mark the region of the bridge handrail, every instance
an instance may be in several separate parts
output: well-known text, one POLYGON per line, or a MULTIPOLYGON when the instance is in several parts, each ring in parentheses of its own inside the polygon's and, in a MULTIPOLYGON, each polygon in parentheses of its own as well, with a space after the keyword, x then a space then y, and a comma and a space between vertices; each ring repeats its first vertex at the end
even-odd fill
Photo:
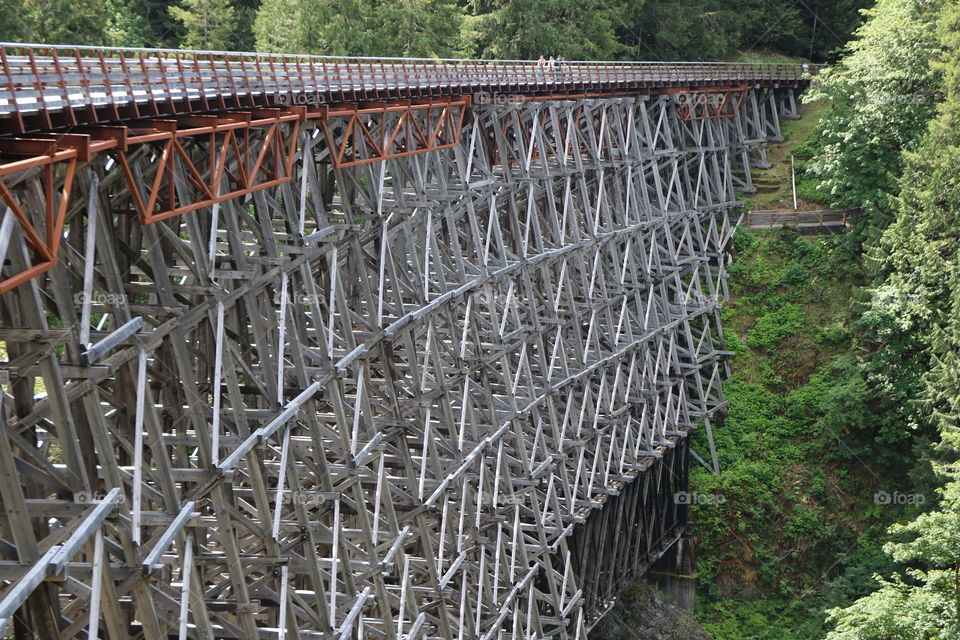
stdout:
MULTIPOLYGON (((452 63, 521 63, 529 65, 535 64, 537 60, 521 59, 446 58, 371 56, 339 56, 286 53, 271 53, 247 51, 153 48, 27 43, 0 41, 0 48, 13 48, 41 50, 83 50, 101 52, 120 52, 181 55, 192 54, 270 58, 292 58, 325 60, 386 61, 409 62, 414 61, 452 63)), ((814 69, 820 66, 815 64, 793 63, 765 63, 710 61, 673 61, 669 62, 647 61, 603 61, 569 60, 567 64, 626 66, 661 66, 665 65, 688 66, 724 66, 795 67, 800 68, 805 66, 814 69)))
MULTIPOLYGON (((532 60, 449 59, 327 56, 240 52, 0 43, 0 117, 84 110, 92 112, 105 106, 122 106, 152 103, 153 115, 209 110, 209 101, 219 101, 219 108, 246 107, 265 104, 252 99, 288 94, 311 94, 331 100, 367 100, 385 98, 424 97, 489 90, 498 92, 585 89, 626 89, 706 84, 713 85, 802 82, 818 69, 817 65, 713 62, 640 62, 570 61, 552 69, 538 68, 532 60), (166 103, 164 110, 156 109, 158 103, 166 103)), ((65 124, 75 124, 72 114, 65 124)))

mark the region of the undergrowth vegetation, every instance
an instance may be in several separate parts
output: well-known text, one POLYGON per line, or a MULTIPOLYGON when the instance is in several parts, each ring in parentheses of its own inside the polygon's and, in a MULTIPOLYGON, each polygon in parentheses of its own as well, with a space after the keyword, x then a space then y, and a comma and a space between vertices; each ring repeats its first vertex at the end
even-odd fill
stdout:
POLYGON ((717 640, 769 639, 804 640, 953 640, 960 637, 960 253, 957 242, 960 225, 960 6, 945 0, 879 0, 842 62, 823 74, 808 96, 819 121, 808 136, 793 140, 801 197, 831 207, 856 208, 860 214, 848 233, 811 239, 786 231, 736 234, 737 257, 730 270, 731 294, 724 325, 734 373, 724 386, 730 408, 725 423, 714 431, 723 474, 697 469, 691 475, 692 491, 724 495, 724 500, 694 501, 701 591, 697 617, 717 640))
POLYGON ((691 485, 697 492, 724 497, 694 507, 701 592, 698 618, 717 640, 756 638, 806 639, 823 637, 825 610, 870 592, 873 573, 889 574, 892 565, 880 549, 883 532, 902 510, 876 504, 873 496, 910 470, 885 466, 880 450, 885 446, 873 436, 885 426, 866 419, 871 393, 856 362, 856 291, 862 275, 859 262, 844 254, 844 240, 834 236, 806 237, 790 230, 755 233, 740 228, 735 237, 736 258, 730 269, 731 300, 725 309, 724 327, 728 348, 737 354, 732 361, 733 375, 724 386, 730 409, 722 426, 714 430, 722 472, 718 477, 701 468, 692 470, 691 485))

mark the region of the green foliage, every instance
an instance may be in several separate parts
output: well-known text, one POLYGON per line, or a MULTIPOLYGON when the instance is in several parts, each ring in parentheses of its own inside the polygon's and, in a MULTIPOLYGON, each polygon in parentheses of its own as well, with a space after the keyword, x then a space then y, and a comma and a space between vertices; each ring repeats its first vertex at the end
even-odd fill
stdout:
POLYGON ((621 39, 630 49, 632 57, 639 59, 678 59, 693 60, 716 59, 731 50, 767 50, 787 55, 822 60, 844 43, 858 22, 858 11, 870 3, 865 0, 810 1, 801 3, 778 0, 742 0, 734 4, 717 0, 669 0, 639 3, 628 11, 621 29, 621 39), (824 30, 824 21, 832 27, 824 30))
POLYGON ((798 197, 811 202, 820 204, 824 206, 829 207, 835 199, 829 192, 821 188, 821 182, 816 176, 809 162, 804 160, 797 160, 795 164, 796 176, 796 189, 798 197))
POLYGON ((3 25, 4 39, 10 41, 19 41, 28 39, 29 27, 24 15, 25 11, 25 2, 22 0, 0 0, 0 25, 3 25))
POLYGON ((624 29, 627 33, 626 42, 631 45, 633 56, 642 59, 717 59, 740 43, 740 26, 737 9, 719 0, 668 0, 644 3, 628 16, 624 29))
POLYGON ((264 0, 257 15, 255 27, 257 49, 263 51, 362 56, 446 57, 453 55, 457 47, 462 14, 452 0, 411 0, 402 2, 380 0, 264 0))
MULTIPOLYGON (((960 161, 960 90, 960 9, 955 2, 917 3, 912 13, 902 15, 901 34, 923 32, 924 46, 930 49, 930 59, 917 66, 926 83, 934 82, 935 97, 942 98, 935 111, 924 105, 923 116, 932 120, 913 134, 917 141, 893 150, 888 159, 888 180, 898 198, 888 201, 895 216, 889 226, 875 220, 870 221, 883 234, 869 246, 868 253, 876 278, 858 325, 871 352, 849 387, 873 407, 871 413, 893 414, 900 424, 886 424, 877 430, 878 441, 886 442, 892 451, 904 451, 912 439, 946 484, 936 492, 942 499, 927 512, 917 514, 908 524, 891 526, 889 533, 894 539, 882 548, 901 569, 889 577, 877 576, 873 591, 845 607, 831 609, 829 640, 885 640, 889 638, 943 639, 960 637, 960 504, 958 415, 960 408, 960 237, 960 182, 955 171, 960 161), (922 444, 939 436, 941 442, 931 450, 922 444)), ((894 57, 878 57, 876 75, 897 75, 902 68, 894 57)), ((882 134, 897 121, 866 122, 862 132, 882 134)), ((929 487, 929 474, 912 473, 913 487, 929 487)), ((870 422, 870 415, 853 415, 853 423, 870 422)), ((889 46, 904 44, 888 33, 889 46)), ((924 489, 921 494, 931 497, 935 492, 924 489)))
POLYGON ((166 15, 167 3, 144 0, 86 0, 80 3, 73 0, 0 0, 0 24, 3 28, 3 38, 8 41, 18 41, 63 44, 125 46, 147 46, 176 44, 174 40, 153 39, 154 28, 172 19, 166 15), (152 14, 146 10, 148 5, 160 5, 152 14))
POLYGON ((194 49, 230 50, 234 39, 236 22, 233 8, 228 0, 182 0, 183 6, 174 6, 170 8, 171 14, 184 25, 185 33, 182 43, 184 47, 194 49))
POLYGON ((807 54, 806 45, 809 40, 810 35, 804 24, 805 10, 799 3, 795 4, 782 3, 775 0, 749 0, 745 5, 737 8, 737 14, 742 22, 742 34, 744 41, 764 48, 774 46, 785 52, 807 54))
POLYGON ((616 31, 631 3, 612 2, 608 0, 511 0, 500 3, 489 13, 472 16, 468 19, 464 33, 465 45, 470 54, 480 57, 507 59, 535 59, 541 55, 562 55, 571 60, 598 59, 619 59, 626 49, 618 40, 616 31))
MULTIPOLYGON (((751 331, 747 340, 747 345, 754 349, 763 350, 771 352, 781 347, 783 341, 798 332, 804 326, 804 312, 802 308, 793 304, 787 304, 782 307, 772 310, 758 318, 754 327, 751 331)), ((802 277, 806 278, 807 274, 801 270, 802 277)))
POLYGON ((751 49, 747 51, 734 50, 734 54, 727 59, 732 62, 757 63, 765 64, 770 63, 774 64, 781 63, 802 63, 807 61, 807 58, 790 56, 778 53, 774 53, 767 50, 757 50, 751 49))
MULTIPOLYGON (((942 445, 939 450, 946 458, 942 461, 952 465, 956 462, 960 448, 960 295, 955 294, 948 318, 944 326, 935 326, 931 333, 931 367, 924 375, 925 387, 921 405, 928 414, 931 422, 939 431, 942 436, 942 445)), ((954 292, 960 291, 954 275, 954 292)))
POLYGON ((867 595, 877 585, 873 575, 891 576, 895 562, 881 552, 883 530, 908 508, 874 504, 874 492, 912 485, 914 431, 904 428, 904 414, 894 405, 886 388, 875 388, 870 377, 876 373, 859 337, 867 328, 855 322, 859 305, 853 293, 863 267, 841 237, 804 238, 789 230, 756 234, 739 228, 733 239, 737 257, 730 269, 731 297, 723 318, 728 349, 734 350, 733 377, 724 384, 725 395, 730 404, 724 423, 714 431, 722 473, 719 477, 699 468, 691 470, 691 491, 725 496, 722 503, 691 506, 699 548, 698 567, 702 596, 698 605, 698 620, 719 640, 742 640, 746 628, 757 637, 814 640, 826 634, 826 610, 867 595))
MULTIPOLYGON (((19 17, 12 24, 15 35, 29 41, 56 44, 102 45, 109 42, 107 31, 110 15, 110 3, 106 0, 86 0, 81 3, 70 0, 24 0, 20 2, 12 2, 8 1, 0 12, 0 16, 9 11, 19 12, 19 17)), ((4 32, 4 39, 12 39, 8 35, 4 32)))
POLYGON ((729 601, 707 603, 698 609, 698 619, 715 640, 744 640, 745 638, 761 640, 804 640, 821 637, 822 628, 816 619, 811 618, 804 602, 787 602, 777 599, 754 599, 736 603, 729 601))
POLYGON ((838 64, 820 74, 818 80, 805 97, 806 101, 829 100, 833 109, 820 121, 819 153, 809 168, 820 181, 819 188, 828 193, 840 207, 861 208, 868 216, 860 232, 868 239, 876 237, 876 229, 882 229, 890 220, 899 188, 898 177, 902 168, 901 151, 912 148, 921 138, 940 95, 937 70, 929 64, 939 49, 934 22, 945 0, 879 0, 874 8, 866 12, 869 19, 856 33, 857 38, 849 45, 849 54, 838 64))
POLYGON ((234 16, 234 32, 232 38, 232 49, 242 51, 256 51, 256 41, 254 27, 256 18, 260 4, 260 0, 231 0, 234 16))
POLYGON ((734 53, 742 60, 826 59, 857 23, 857 11, 870 0, 806 0, 803 4, 786 0, 740 0, 734 4, 717 0, 179 0, 0 0, 0 17, 5 39, 70 44, 177 47, 265 51, 338 55, 432 57, 481 56, 509 59, 535 59, 540 55, 562 55, 569 60, 586 59, 665 60, 716 60, 734 53))
MULTIPOLYGON (((733 49, 766 49, 791 56, 809 56, 823 60, 857 22, 857 12, 869 0, 842 0, 833 3, 809 1, 807 10, 788 0, 742 0, 734 5, 720 0, 624 0, 467 0, 457 3, 447 0, 264 0, 257 12, 254 28, 258 50, 345 55, 483 56, 505 59, 535 59, 541 55, 562 55, 568 59, 672 59, 705 60, 722 58, 733 49), (831 15, 832 30, 824 27, 815 13, 831 15)), ((245 4, 235 1, 238 17, 245 4)))
POLYGON ((113 46, 136 47, 147 46, 150 42, 151 32, 150 27, 145 18, 134 11, 129 3, 119 0, 110 0, 110 11, 109 20, 106 28, 108 43, 113 46))
POLYGON ((910 565, 904 575, 896 574, 890 579, 876 578, 880 588, 846 608, 830 610, 830 622, 836 626, 826 640, 885 640, 889 638, 927 638, 932 639, 960 637, 960 483, 951 482, 940 492, 942 500, 938 510, 921 515, 905 525, 895 525, 890 528, 891 535, 905 540, 886 544, 883 549, 893 560, 910 565))
POLYGON ((176 0, 119 0, 127 6, 134 16, 146 26, 147 30, 144 43, 146 46, 177 47, 182 36, 183 26, 171 13, 170 8, 177 5, 176 0))

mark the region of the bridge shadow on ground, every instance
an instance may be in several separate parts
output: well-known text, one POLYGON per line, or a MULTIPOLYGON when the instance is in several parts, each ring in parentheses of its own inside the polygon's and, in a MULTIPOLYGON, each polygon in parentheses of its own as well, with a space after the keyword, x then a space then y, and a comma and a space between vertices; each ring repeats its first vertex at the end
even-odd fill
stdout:
POLYGON ((678 606, 666 596, 654 585, 641 580, 626 591, 616 605, 593 629, 590 634, 591 640, 711 640, 710 634, 694 620, 690 612, 678 606))

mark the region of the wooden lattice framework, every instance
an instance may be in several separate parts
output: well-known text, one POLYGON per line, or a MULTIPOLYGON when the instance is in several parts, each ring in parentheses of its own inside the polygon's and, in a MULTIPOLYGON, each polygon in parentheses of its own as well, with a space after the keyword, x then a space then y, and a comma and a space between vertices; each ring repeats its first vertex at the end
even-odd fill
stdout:
MULTIPOLYGON (((686 507, 673 494, 685 490, 691 432, 707 430, 725 406, 720 385, 727 372, 719 315, 735 185, 746 183, 793 90, 750 90, 733 118, 683 119, 672 95, 532 101, 471 105, 441 146, 370 162, 344 162, 344 128, 309 119, 276 120, 274 140, 294 140, 286 180, 231 198, 219 198, 210 176, 191 176, 187 165, 209 157, 218 132, 175 138, 183 162, 167 164, 175 193, 213 196, 209 203, 154 220, 131 185, 157 173, 165 155, 146 144, 139 153, 99 153, 71 169, 73 197, 63 216, 59 263, 0 296, 0 338, 6 349, 0 417, 0 575, 16 638, 396 638, 581 638, 623 589, 678 539, 686 525, 686 507)), ((29 269, 36 242, 23 232, 11 203, 46 212, 66 183, 45 187, 43 166, 4 176, 6 212, 0 225, 4 279, 29 269)), ((361 123, 371 141, 388 141, 401 120, 373 115, 361 123)), ((261 152, 254 145, 233 155, 236 170, 261 152)), ((48 237, 47 218, 32 220, 39 237, 48 237)), ((716 469, 716 455, 710 448, 696 458, 716 469)))

